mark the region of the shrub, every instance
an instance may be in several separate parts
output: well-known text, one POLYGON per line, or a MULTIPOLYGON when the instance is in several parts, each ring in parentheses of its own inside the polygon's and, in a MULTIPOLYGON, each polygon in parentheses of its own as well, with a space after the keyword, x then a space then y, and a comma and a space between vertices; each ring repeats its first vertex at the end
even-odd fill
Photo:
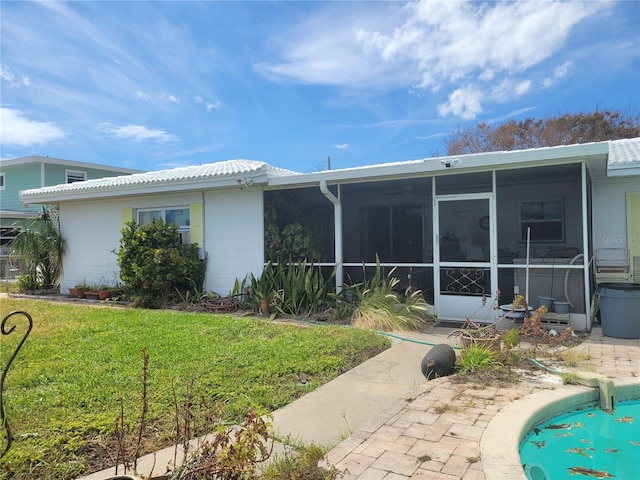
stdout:
POLYGON ((395 269, 393 269, 384 277, 379 259, 377 259, 375 274, 370 280, 366 280, 359 284, 345 287, 343 300, 352 303, 354 307, 352 323, 356 327, 374 330, 392 331, 403 330, 419 330, 427 325, 429 318, 427 312, 428 306, 422 295, 422 291, 407 288, 403 295, 395 291, 400 281, 393 276, 395 269))
POLYGON ((495 350, 489 347, 477 344, 473 344, 461 351, 461 357, 459 366, 461 372, 473 372, 482 369, 492 369, 500 366, 498 359, 498 352, 495 350))
POLYGON ((167 305, 179 296, 200 291, 204 282, 205 264, 198 258, 198 245, 183 245, 176 226, 160 220, 153 220, 149 225, 138 225, 134 222, 130 222, 123 228, 118 255, 118 262, 120 269, 120 277, 125 284, 132 299, 144 307, 157 308, 167 305))
POLYGON ((328 470, 318 466, 318 463, 325 457, 325 451, 319 446, 313 444, 304 448, 295 454, 286 449, 284 456, 273 461, 260 476, 260 480, 334 480, 338 478, 338 472, 333 466, 328 470))

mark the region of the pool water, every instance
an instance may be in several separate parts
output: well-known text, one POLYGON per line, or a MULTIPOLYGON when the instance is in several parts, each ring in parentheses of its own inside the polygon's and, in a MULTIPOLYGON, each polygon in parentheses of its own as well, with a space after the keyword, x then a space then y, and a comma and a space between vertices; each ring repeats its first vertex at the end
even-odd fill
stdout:
POLYGON ((618 402, 613 411, 605 411, 596 406, 590 406, 574 410, 552 418, 533 428, 523 440, 520 446, 520 457, 526 474, 529 480, 556 480, 586 478, 614 478, 622 480, 633 480, 640 479, 640 399, 618 402))

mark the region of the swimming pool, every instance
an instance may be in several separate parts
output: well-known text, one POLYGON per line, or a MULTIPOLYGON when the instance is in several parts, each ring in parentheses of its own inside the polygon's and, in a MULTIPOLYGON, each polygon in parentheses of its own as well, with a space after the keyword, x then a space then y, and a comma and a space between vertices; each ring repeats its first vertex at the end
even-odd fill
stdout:
POLYGON ((617 403, 613 411, 602 410, 598 405, 580 408, 554 417, 534 427, 525 437, 520 446, 520 454, 525 473, 529 480, 554 480, 573 479, 575 475, 594 478, 640 479, 640 400, 636 399, 617 403))
MULTIPOLYGON (((527 480, 520 456, 519 448, 523 440, 532 428, 552 418, 578 408, 596 404, 599 400, 599 389, 573 385, 560 385, 556 388, 543 390, 523 397, 505 406, 488 424, 482 437, 480 446, 482 466, 487 479, 496 480, 527 480)), ((635 378, 614 379, 616 405, 631 400, 640 398, 640 380, 635 378)), ((576 473, 571 479, 575 480, 591 478, 576 473)), ((640 423, 639 418, 633 425, 636 429, 640 423)), ((628 480, 621 477, 616 477, 620 480, 628 480)))

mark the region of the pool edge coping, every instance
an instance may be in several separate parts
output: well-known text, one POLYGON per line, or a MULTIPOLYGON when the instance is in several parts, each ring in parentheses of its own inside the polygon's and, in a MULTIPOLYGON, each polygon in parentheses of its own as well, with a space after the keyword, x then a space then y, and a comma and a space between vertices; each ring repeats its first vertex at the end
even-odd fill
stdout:
MULTIPOLYGON (((520 442, 533 426, 548 418, 587 403, 597 402, 599 398, 598 388, 572 385, 559 385, 555 388, 533 393, 508 404, 496 414, 486 427, 480 443, 481 460, 486 479, 495 480, 527 480, 520 458, 519 449, 520 442)), ((616 401, 640 397, 640 378, 629 377, 612 379, 615 385, 616 401)))

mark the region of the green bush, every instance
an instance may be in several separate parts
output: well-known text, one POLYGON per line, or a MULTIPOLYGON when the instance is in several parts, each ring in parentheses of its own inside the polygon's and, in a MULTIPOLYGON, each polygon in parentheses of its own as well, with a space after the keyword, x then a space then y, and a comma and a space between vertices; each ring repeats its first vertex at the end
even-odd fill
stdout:
POLYGON ((490 347, 477 344, 473 344, 461 351, 461 356, 459 366, 460 372, 473 372, 484 369, 494 369, 500 367, 498 352, 490 347))
POLYGON ((198 245, 182 245, 177 226, 154 219, 149 225, 138 225, 134 222, 130 222, 123 228, 118 255, 118 262, 120 269, 120 277, 125 284, 132 299, 142 306, 149 308, 159 308, 167 305, 181 296, 201 291, 204 280, 205 268, 204 262, 198 259, 198 245))

